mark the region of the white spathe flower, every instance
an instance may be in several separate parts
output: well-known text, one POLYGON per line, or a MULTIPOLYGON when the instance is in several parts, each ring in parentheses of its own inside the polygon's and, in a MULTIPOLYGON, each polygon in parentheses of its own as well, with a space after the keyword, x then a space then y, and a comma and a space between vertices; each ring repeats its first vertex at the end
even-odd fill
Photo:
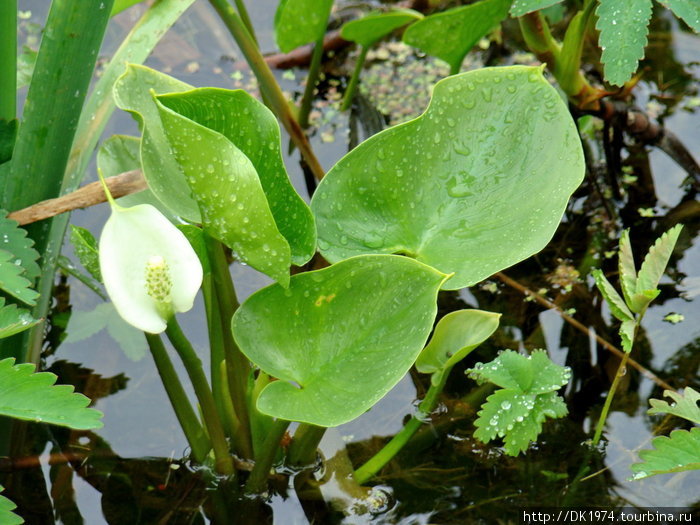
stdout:
POLYGON ((179 230, 153 206, 146 204, 137 205, 130 208, 124 208, 111 201, 112 214, 105 225, 99 243, 100 268, 107 292, 120 316, 130 324, 141 330, 151 333, 162 333, 166 328, 167 322, 175 312, 184 312, 190 310, 202 282, 203 272, 200 261, 184 234, 179 230))

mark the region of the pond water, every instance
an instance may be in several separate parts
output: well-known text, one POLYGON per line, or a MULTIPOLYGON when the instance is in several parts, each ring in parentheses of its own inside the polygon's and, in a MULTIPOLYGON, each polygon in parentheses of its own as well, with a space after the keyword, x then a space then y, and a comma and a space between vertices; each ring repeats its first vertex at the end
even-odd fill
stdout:
MULTIPOLYGON (((557 313, 525 298, 522 293, 495 279, 460 292, 442 292, 439 314, 469 306, 503 313, 501 328, 468 362, 454 370, 435 419, 375 480, 387 500, 372 514, 346 504, 351 497, 340 483, 327 483, 318 495, 297 496, 291 485, 278 485, 266 501, 230 498, 225 510, 232 523, 402 523, 505 523, 517 520, 517 508, 526 505, 700 506, 700 471, 653 477, 640 482, 627 481, 637 450, 648 447, 657 422, 647 417, 648 399, 662 395, 656 383, 631 370, 608 418, 606 455, 599 457, 600 472, 573 491, 566 488, 589 452, 584 444, 600 410, 616 360, 589 337, 571 328, 557 313), (517 459, 505 456, 497 444, 483 445, 472 438, 474 415, 482 398, 472 396, 474 383, 461 372, 476 361, 488 361, 501 349, 547 349, 554 362, 571 366, 575 377, 565 391, 571 417, 547 423, 538 443, 517 459)), ((72 276, 61 280, 53 330, 44 352, 44 365, 97 401, 96 407, 105 413, 103 429, 77 438, 69 432, 38 425, 29 425, 26 454, 38 460, 12 472, 0 472, 0 480, 29 524, 208 523, 199 507, 207 496, 201 474, 181 461, 188 447, 142 340, 125 351, 106 330, 81 339, 75 335, 102 299, 72 276), (70 442, 75 456, 68 464, 60 446, 70 442), (69 342, 58 342, 65 323, 69 342)), ((627 184, 623 198, 607 198, 618 218, 610 219, 589 181, 576 193, 552 244, 539 255, 504 272, 530 289, 544 294, 596 333, 618 345, 609 312, 595 299, 591 280, 576 280, 574 272, 605 261, 605 252, 615 249, 618 226, 631 227, 636 254, 679 219, 687 225, 658 299, 645 316, 636 359, 674 387, 699 386, 700 342, 700 253, 698 203, 681 185, 687 174, 660 150, 630 146, 621 155, 639 182, 627 184), (664 319, 673 312, 686 319, 676 325, 664 319)), ((636 104, 654 114, 684 142, 696 159, 700 157, 700 121, 697 85, 700 74, 700 38, 682 31, 662 14, 653 24, 647 74, 637 90, 636 104)), ((208 3, 198 1, 164 38, 146 64, 196 86, 243 87, 252 85, 239 53, 208 3)), ((401 428, 427 387, 425 379, 408 374, 379 404, 358 419, 329 432, 321 445, 326 458, 346 454, 358 466, 401 428)), ((400 95, 408 114, 382 116, 385 122, 420 114, 427 100, 427 85, 444 73, 444 65, 390 43, 369 62, 364 96, 370 108, 400 95)), ((345 61, 343 52, 329 66, 313 117, 320 127, 311 140, 326 170, 348 151, 351 123, 334 105, 337 74, 352 67, 354 54, 345 61)), ((275 52, 271 29, 276 0, 248 1, 263 51, 275 52)), ((207 343, 203 304, 200 300, 180 321, 198 349, 204 353, 207 343)), ((236 263, 232 271, 240 301, 271 280, 236 263)), ((102 55, 109 57, 141 11, 137 6, 113 20, 102 55)), ((109 213, 106 204, 74 213, 72 222, 98 234, 109 213)), ((23 34, 32 38, 31 24, 42 24, 48 9, 44 0, 20 0, 20 9, 27 12, 23 34)), ((308 198, 297 151, 284 159, 298 193, 308 198)), ((104 135, 139 133, 128 115, 117 111, 104 135)), ((531 58, 504 53, 500 59, 478 52, 468 58, 469 64, 503 64, 531 58)), ((304 70, 276 73, 285 91, 300 93, 304 70)), ((362 138, 374 132, 377 109, 356 113, 362 138)), ((224 485, 208 496, 209 503, 226 492, 224 485)), ((592 141, 598 163, 604 162, 598 145, 592 141)), ((72 248, 67 242, 64 252, 72 258, 72 248)), ((95 179, 94 165, 87 176, 95 179)))

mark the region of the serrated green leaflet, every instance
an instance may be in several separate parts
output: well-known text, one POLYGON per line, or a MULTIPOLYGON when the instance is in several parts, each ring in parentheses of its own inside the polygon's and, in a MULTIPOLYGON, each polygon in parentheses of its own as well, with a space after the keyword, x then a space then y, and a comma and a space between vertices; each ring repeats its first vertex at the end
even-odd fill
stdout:
POLYGON ((73 387, 68 385, 54 385, 58 376, 46 372, 34 373, 34 364, 22 364, 14 365, 14 358, 0 360, 0 415, 8 416, 25 420, 49 423, 77 429, 91 429, 103 427, 100 421, 102 413, 87 406, 91 401, 81 394, 75 393, 73 387))
POLYGON ((25 303, 31 306, 35 305, 39 294, 31 288, 31 283, 27 279, 23 277, 24 269, 20 266, 16 264, 13 254, 4 250, 0 250, 0 290, 25 303))
POLYGON ((325 32, 328 19, 334 0, 281 0, 276 11, 274 23, 276 41, 281 51, 286 53, 302 45, 317 41, 325 32))
POLYGON ((370 408, 402 378, 416 359, 430 332, 435 317, 437 292, 446 276, 430 267, 405 257, 386 255, 370 255, 348 259, 325 269, 293 276, 287 291, 276 285, 260 290, 247 299, 233 317, 232 326, 235 339, 243 353, 266 373, 279 379, 266 386, 258 399, 257 406, 260 411, 274 417, 328 427, 350 421, 370 408))
POLYGON ((516 17, 557 4, 561 3, 563 0, 514 0, 510 10, 511 16, 516 17))
POLYGON ((604 275, 602 271, 598 269, 593 269, 591 272, 595 280, 596 285, 606 301, 613 315, 620 321, 630 321, 634 320, 634 316, 627 306, 625 302, 604 275))
POLYGON ((438 322, 430 341, 421 352, 416 362, 416 368, 419 372, 432 374, 431 381, 433 385, 437 385, 440 381, 442 375, 453 366, 460 361, 495 332, 499 324, 500 314, 479 310, 460 310, 446 315, 438 322))
POLYGON ((473 435, 481 441, 486 443, 498 437, 504 437, 504 449, 508 455, 515 456, 526 450, 529 444, 536 439, 542 429, 542 424, 547 417, 556 418, 565 416, 568 412, 565 403, 554 391, 540 395, 525 395, 513 390, 501 389, 491 395, 478 413, 479 417, 475 422, 476 430, 473 435))
POLYGON ((255 167, 249 158, 225 136, 217 131, 204 126, 166 107, 159 102, 158 106, 163 126, 174 154, 199 205, 205 231, 231 248, 238 259, 273 278, 285 286, 289 283, 289 269, 291 262, 290 246, 277 227, 255 167))
POLYGON ((193 222, 201 222, 200 211, 182 171, 175 159, 170 153, 170 145, 163 129, 156 104, 151 94, 151 90, 158 94, 186 91, 192 87, 169 76, 146 67, 130 64, 123 75, 114 83, 114 99, 117 106, 122 109, 133 113, 141 124, 142 135, 140 152, 143 175, 154 195, 175 214, 193 222))
MULTIPOLYGON (((16 505, 10 500, 4 496, 0 495, 0 522, 4 525, 18 525, 24 523, 24 520, 11 511, 16 508, 16 505)), ((4 487, 0 486, 0 492, 4 491, 4 487)))
POLYGON ((89 230, 75 225, 71 225, 71 232, 70 239, 75 251, 75 253, 83 267, 98 281, 102 283, 102 278, 99 265, 99 255, 97 241, 89 230))
POLYGON ((604 68, 605 79, 612 84, 621 86, 628 81, 637 69, 638 62, 644 55, 644 49, 647 43, 648 26, 652 12, 652 0, 600 0, 596 12, 598 19, 596 26, 600 33, 599 44, 603 51, 601 58, 604 68))
POLYGON ((656 289, 669 261, 683 226, 678 224, 663 234, 650 249, 645 258, 640 268, 637 281, 637 293, 643 293, 647 291, 652 291, 656 289))
POLYGON ((5 305, 5 299, 0 297, 0 339, 19 333, 34 326, 39 323, 39 320, 34 319, 28 310, 17 308, 15 304, 5 305))
POLYGON ((487 68, 448 78, 436 84, 429 109, 421 117, 372 136, 340 160, 319 185, 310 205, 316 216, 321 253, 331 262, 366 253, 403 253, 445 272, 457 274, 446 283, 448 290, 467 287, 541 250, 552 237, 571 194, 581 182, 585 167, 578 133, 566 106, 538 68, 518 66, 500 68, 487 68))
POLYGON ((689 431, 683 430, 674 430, 669 437, 663 436, 657 437, 652 440, 653 450, 643 450, 638 453, 643 462, 631 465, 631 470, 635 473, 632 479, 637 480, 655 475, 700 469, 700 428, 696 427, 689 431))
POLYGON ((40 275, 40 269, 37 262, 39 255, 34 248, 34 241, 27 237, 27 231, 19 227, 17 222, 11 219, 7 218, 7 213, 3 210, 0 214, 0 248, 13 254, 14 262, 24 269, 24 276, 31 282, 40 275))
POLYGON ((505 350, 494 360, 486 364, 478 364, 467 372, 471 377, 481 382, 488 381, 501 387, 523 393, 536 395, 555 391, 568 383, 571 373, 569 369, 555 364, 549 358, 544 350, 534 350, 531 355, 526 356, 512 350, 505 350))
POLYGON ((626 320, 622 321, 619 332, 621 338, 623 350, 628 353, 631 352, 633 346, 636 328, 636 320, 626 320))
POLYGON ((429 16, 407 28, 403 37, 403 41, 445 61, 450 65, 453 73, 458 72, 464 58, 473 46, 492 29, 508 16, 511 0, 483 0, 474 4, 449 10, 429 16))
POLYGON ((280 131, 276 118, 264 105, 244 91, 204 88, 185 93, 158 97, 163 104, 180 115, 221 134, 239 149, 250 161, 255 168, 277 227, 290 245, 292 262, 297 265, 305 264, 314 254, 316 247, 316 237, 315 222, 310 209, 296 192, 291 184, 282 159, 280 131))
POLYGON ((662 0, 661 3, 673 11, 674 14, 688 24, 696 33, 700 33, 700 3, 695 0, 662 0))
POLYGON ((620 283, 625 301, 628 306, 632 303, 632 298, 636 292, 637 284, 637 279, 636 268, 630 242, 629 230, 624 230, 621 235, 619 245, 619 254, 618 252, 619 262, 618 267, 619 269, 620 283))
POLYGON ((422 14, 416 11, 409 9, 396 9, 386 12, 377 12, 371 13, 359 19, 348 22, 341 28, 341 36, 345 39, 356 43, 366 47, 370 46, 393 31, 405 25, 423 18, 422 14))
POLYGON ((675 415, 700 425, 700 407, 697 405, 700 400, 700 394, 690 387, 686 387, 682 395, 673 391, 665 390, 663 394, 665 397, 669 397, 673 400, 674 404, 672 405, 665 401, 657 399, 651 399, 649 403, 653 406, 647 413, 654 414, 666 413, 675 415))

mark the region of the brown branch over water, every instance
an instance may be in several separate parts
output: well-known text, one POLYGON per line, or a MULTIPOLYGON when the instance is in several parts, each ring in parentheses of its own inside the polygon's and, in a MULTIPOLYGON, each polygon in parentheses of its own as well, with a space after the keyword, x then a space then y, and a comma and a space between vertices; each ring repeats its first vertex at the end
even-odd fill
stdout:
MULTIPOLYGON (((76 191, 57 198, 42 201, 26 208, 10 213, 8 217, 23 225, 35 222, 77 209, 89 207, 106 201, 106 197, 100 182, 93 182, 82 187, 76 191)), ((140 170, 132 170, 106 179, 107 186, 115 199, 120 197, 148 189, 140 170)))
MULTIPOLYGON (((590 337, 592 334, 589 328, 564 312, 555 304, 511 278, 501 272, 497 272, 494 276, 507 285, 519 291, 525 295, 532 298, 544 307, 555 310, 564 320, 583 333, 590 337)), ((646 377, 665 389, 674 391, 675 389, 668 384, 642 365, 637 362, 633 359, 629 358, 627 363, 646 377)), ((594 337, 599 344, 620 358, 624 357, 625 353, 595 333, 594 337)))

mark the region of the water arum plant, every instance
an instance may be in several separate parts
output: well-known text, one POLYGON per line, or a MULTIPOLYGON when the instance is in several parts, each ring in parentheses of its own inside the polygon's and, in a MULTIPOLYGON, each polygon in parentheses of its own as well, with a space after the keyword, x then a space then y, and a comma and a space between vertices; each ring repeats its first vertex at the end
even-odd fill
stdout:
POLYGON ((100 271, 107 291, 118 312, 128 323, 145 332, 156 334, 165 331, 168 322, 176 312, 185 312, 191 309, 202 280, 202 266, 196 254, 184 235, 154 207, 147 204, 126 208, 121 207, 109 196, 112 213, 104 227, 99 244, 100 271))

